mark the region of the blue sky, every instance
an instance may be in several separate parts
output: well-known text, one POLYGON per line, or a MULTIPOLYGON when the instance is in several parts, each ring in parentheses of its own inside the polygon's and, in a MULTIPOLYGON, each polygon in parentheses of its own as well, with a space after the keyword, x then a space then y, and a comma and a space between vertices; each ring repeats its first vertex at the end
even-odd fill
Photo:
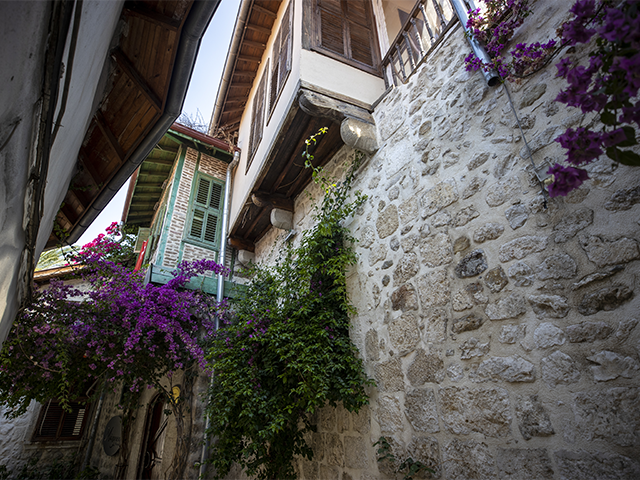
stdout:
MULTIPOLYGON (((208 123, 211 117, 218 88, 238 9, 240 4, 240 0, 222 0, 203 38, 182 111, 194 116, 199 112, 204 120, 208 123)), ((108 225, 114 221, 120 221, 128 184, 127 181, 109 204, 86 231, 77 243, 81 245, 89 242, 105 230, 108 225)))

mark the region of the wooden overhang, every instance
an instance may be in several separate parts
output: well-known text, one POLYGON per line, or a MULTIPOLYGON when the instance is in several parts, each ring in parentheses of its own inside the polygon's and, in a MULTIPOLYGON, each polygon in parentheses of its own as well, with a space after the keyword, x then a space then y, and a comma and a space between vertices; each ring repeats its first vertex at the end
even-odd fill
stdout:
POLYGON ((179 156, 181 146, 190 147, 230 164, 232 157, 233 148, 223 141, 202 133, 175 122, 170 129, 146 158, 131 178, 123 211, 122 221, 131 226, 150 227, 175 163, 179 156))
POLYGON ((283 0, 251 0, 243 29, 240 33, 240 42, 233 53, 227 58, 228 66, 231 70, 225 92, 220 89, 218 102, 221 102, 217 119, 212 127, 222 128, 226 133, 232 134, 238 131, 241 118, 247 103, 253 83, 256 78, 260 63, 262 58, 280 7, 283 0))
POLYGON ((369 123, 374 123, 370 113, 365 109, 305 88, 299 88, 294 101, 275 140, 268 158, 253 184, 249 198, 243 206, 229 234, 229 244, 235 248, 251 251, 255 251, 255 243, 263 237, 271 227, 270 215, 273 208, 293 211, 295 198, 303 191, 312 179, 312 170, 305 167, 305 161, 302 155, 306 148, 305 140, 324 127, 328 127, 327 133, 321 136, 315 147, 310 151, 314 157, 313 166, 321 166, 327 163, 344 144, 341 134, 341 121, 348 117, 369 123))
MULTIPOLYGON (((179 114, 201 38, 220 1, 200 2, 192 0, 135 0, 125 2, 120 20, 119 37, 114 38, 109 60, 111 69, 104 95, 100 104, 87 129, 77 160, 77 171, 57 215, 55 232, 63 229, 69 236, 66 241, 73 244, 134 171, 179 114)), ((46 247, 51 248, 60 242, 53 232, 46 247)))

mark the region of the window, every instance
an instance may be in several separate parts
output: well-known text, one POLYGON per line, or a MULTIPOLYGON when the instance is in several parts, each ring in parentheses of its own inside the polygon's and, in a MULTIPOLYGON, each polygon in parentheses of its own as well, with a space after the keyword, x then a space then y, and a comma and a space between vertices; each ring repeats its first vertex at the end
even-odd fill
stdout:
POLYGON ((318 51, 374 74, 379 75, 379 58, 377 46, 377 40, 371 7, 371 0, 314 0, 316 6, 314 13, 315 32, 314 49, 318 51))
POLYGON ((187 238, 193 240, 204 243, 208 246, 218 248, 219 234, 221 226, 221 221, 223 202, 222 194, 223 190, 223 184, 198 172, 190 204, 189 221, 187 225, 187 238))
POLYGON ((293 0, 288 5, 282 20, 278 34, 273 45, 271 75, 269 97, 269 116, 270 116, 277 102, 280 93, 291 69, 292 41, 292 10, 293 0))
POLYGON ((263 135, 264 114, 266 94, 266 84, 269 71, 269 60, 266 65, 253 100, 252 110, 251 129, 248 156, 249 154, 245 174, 248 170, 254 157, 263 135))
POLYGON ((77 402, 70 403, 71 412, 67 412, 63 410, 61 405, 56 400, 51 400, 42 406, 36 429, 33 436, 34 441, 78 440, 81 439, 86 421, 88 417, 88 413, 89 405, 77 402))

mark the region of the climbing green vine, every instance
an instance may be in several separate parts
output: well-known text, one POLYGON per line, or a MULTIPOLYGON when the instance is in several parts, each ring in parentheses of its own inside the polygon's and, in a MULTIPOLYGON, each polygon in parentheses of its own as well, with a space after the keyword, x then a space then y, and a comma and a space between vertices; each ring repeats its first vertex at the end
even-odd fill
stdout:
POLYGON ((309 459, 314 455, 306 441, 307 433, 315 430, 310 415, 327 404, 334 406, 341 402, 348 411, 356 412, 369 401, 364 387, 374 384, 364 374, 362 361, 349 337, 349 318, 355 311, 348 298, 346 286, 346 269, 357 260, 352 246, 354 239, 343 223, 367 198, 359 192, 349 193, 363 155, 358 154, 342 182, 329 178, 322 169, 313 167, 313 149, 327 129, 323 129, 307 140, 304 156, 307 168, 313 168, 313 180, 324 189, 324 197, 315 210, 315 226, 304 233, 298 248, 287 246, 274 266, 255 267, 245 295, 231 304, 223 316, 220 328, 207 354, 215 375, 209 394, 208 414, 211 421, 210 434, 215 438, 210 457, 218 478, 225 477, 235 462, 250 476, 262 479, 295 477, 293 462, 295 456, 301 455, 309 459))

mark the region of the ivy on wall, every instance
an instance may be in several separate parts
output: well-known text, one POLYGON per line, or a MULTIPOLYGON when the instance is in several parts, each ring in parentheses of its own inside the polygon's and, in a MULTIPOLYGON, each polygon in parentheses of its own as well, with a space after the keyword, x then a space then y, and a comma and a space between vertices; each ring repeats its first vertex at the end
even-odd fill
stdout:
MULTIPOLYGON (((309 416, 327 404, 334 406, 340 401, 348 411, 356 412, 369 401, 364 387, 374 384, 364 374, 363 363, 349 336, 349 318, 355 311, 348 298, 346 287, 346 269, 357 261, 352 246, 354 240, 343 223, 367 198, 359 192, 349 195, 362 156, 358 154, 344 181, 339 182, 327 177, 321 169, 314 168, 313 180, 324 189, 324 198, 315 210, 315 226, 304 233, 299 247, 286 246, 275 266, 253 267, 252 279, 244 296, 231 304, 223 317, 221 328, 215 336, 207 356, 216 376, 209 393, 208 415, 211 421, 210 433, 215 439, 210 458, 218 478, 224 477, 236 462, 250 476, 262 479, 295 477, 293 462, 295 456, 300 455, 310 459, 314 453, 306 441, 307 433, 315 430, 309 416)), ((326 128, 309 138, 304 155, 307 167, 311 168, 313 147, 326 128)))

